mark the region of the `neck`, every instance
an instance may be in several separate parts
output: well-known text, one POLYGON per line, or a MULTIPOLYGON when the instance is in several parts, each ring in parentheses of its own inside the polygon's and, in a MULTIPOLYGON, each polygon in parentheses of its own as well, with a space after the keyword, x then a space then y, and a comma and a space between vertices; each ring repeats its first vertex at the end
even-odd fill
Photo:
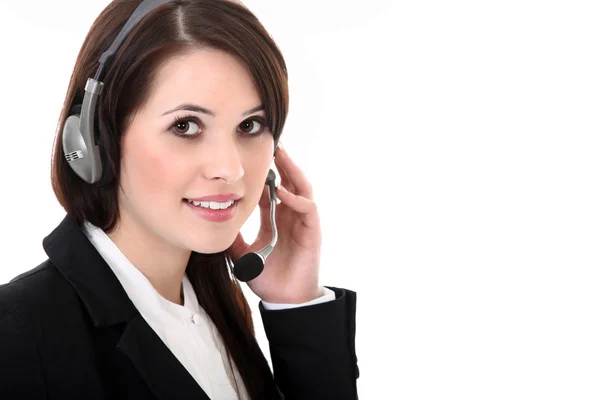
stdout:
POLYGON ((136 229, 137 225, 133 224, 118 224, 114 231, 107 235, 127 258, 149 281, 158 293, 167 300, 183 306, 182 280, 192 251, 178 248, 155 237, 150 237, 147 231, 136 229))

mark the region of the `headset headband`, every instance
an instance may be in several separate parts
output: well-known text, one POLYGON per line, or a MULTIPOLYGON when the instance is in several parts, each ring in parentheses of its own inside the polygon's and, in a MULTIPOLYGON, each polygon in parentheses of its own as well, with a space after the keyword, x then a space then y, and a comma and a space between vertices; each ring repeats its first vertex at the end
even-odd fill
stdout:
POLYGON ((113 56, 134 27, 150 12, 155 8, 161 5, 171 2, 173 0, 143 0, 134 11, 117 36, 109 48, 101 56, 99 61, 100 65, 95 75, 94 80, 99 80, 105 65, 113 56))
POLYGON ((147 14, 157 7, 174 0, 143 0, 137 7, 127 21, 110 46, 100 57, 98 68, 93 78, 88 78, 85 87, 84 97, 80 110, 71 112, 65 123, 63 130, 63 149, 67 162, 80 178, 89 183, 103 185, 108 178, 107 171, 107 166, 103 166, 101 150, 96 143, 97 135, 95 125, 98 99, 102 92, 104 83, 100 80, 105 67, 133 29, 147 14))

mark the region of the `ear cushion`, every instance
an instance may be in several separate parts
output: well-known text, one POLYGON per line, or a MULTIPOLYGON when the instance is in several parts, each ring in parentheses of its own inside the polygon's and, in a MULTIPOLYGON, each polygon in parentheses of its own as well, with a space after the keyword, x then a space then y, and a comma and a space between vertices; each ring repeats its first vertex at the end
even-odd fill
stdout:
POLYGON ((107 150, 104 144, 105 140, 109 140, 106 127, 103 120, 98 120, 96 126, 98 130, 96 140, 99 147, 99 152, 101 157, 102 169, 102 174, 100 179, 95 185, 99 187, 105 186, 109 184, 113 181, 115 177, 114 172, 110 165, 108 157, 107 150))
POLYGON ((69 115, 78 115, 78 117, 81 113, 82 106, 81 104, 77 104, 72 106, 69 112, 69 115))

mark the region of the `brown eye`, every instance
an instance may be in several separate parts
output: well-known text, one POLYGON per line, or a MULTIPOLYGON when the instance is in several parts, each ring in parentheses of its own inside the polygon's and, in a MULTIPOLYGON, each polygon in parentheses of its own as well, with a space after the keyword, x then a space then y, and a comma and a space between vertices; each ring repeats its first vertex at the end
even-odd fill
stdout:
POLYGON ((187 137, 185 136, 193 137, 198 133, 200 129, 197 123, 189 119, 179 119, 173 124, 172 129, 176 135, 187 137))
POLYGON ((239 125, 242 132, 252 135, 260 134, 264 128, 262 123, 256 120, 246 120, 239 125))
POLYGON ((175 127, 178 132, 183 133, 185 133, 189 127, 189 122, 185 121, 180 121, 182 122, 178 122, 175 127))

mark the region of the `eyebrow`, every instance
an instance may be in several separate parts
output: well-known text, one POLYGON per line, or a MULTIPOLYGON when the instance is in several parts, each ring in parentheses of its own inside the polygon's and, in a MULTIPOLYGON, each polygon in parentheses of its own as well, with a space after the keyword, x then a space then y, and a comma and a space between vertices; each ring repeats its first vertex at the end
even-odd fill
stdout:
MULTIPOLYGON (((187 104, 182 104, 162 114, 163 116, 177 111, 183 110, 190 111, 207 114, 207 115, 216 116, 215 112, 204 107, 198 105, 186 103, 187 104)), ((264 105, 262 104, 255 107, 243 113, 242 116, 248 115, 258 111, 264 110, 264 105)))

